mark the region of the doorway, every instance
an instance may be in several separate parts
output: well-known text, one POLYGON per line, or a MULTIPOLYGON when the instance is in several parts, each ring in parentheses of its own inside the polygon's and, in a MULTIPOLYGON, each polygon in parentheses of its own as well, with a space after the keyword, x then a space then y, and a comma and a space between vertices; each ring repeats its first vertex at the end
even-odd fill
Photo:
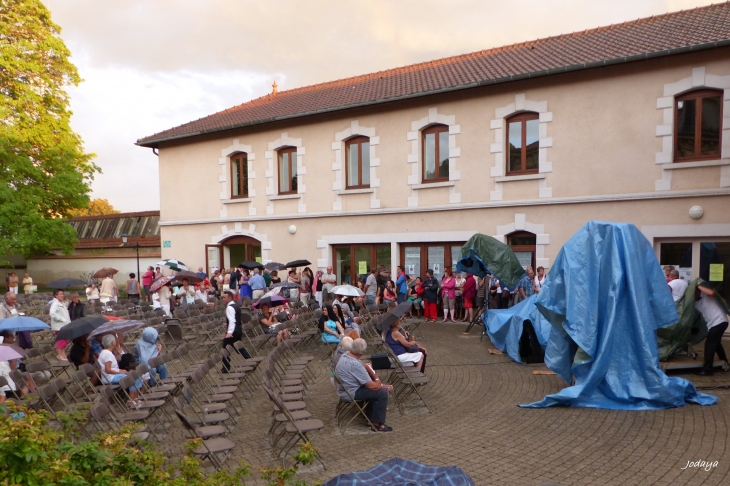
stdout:
POLYGON ((353 245, 333 245, 333 253, 334 271, 337 276, 337 283, 355 285, 358 280, 364 280, 371 271, 374 266, 381 268, 385 267, 384 276, 390 275, 391 271, 391 248, 390 244, 355 244, 353 245))
POLYGON ((436 279, 440 281, 444 274, 444 269, 448 266, 455 272, 457 263, 459 259, 464 242, 447 242, 445 243, 430 243, 426 244, 408 243, 403 243, 400 245, 401 251, 401 260, 405 272, 410 278, 420 277, 423 279, 427 270, 432 270, 436 279))
POLYGON ((234 267, 245 261, 251 261, 262 263, 261 242, 253 238, 245 236, 233 236, 221 242, 219 245, 206 245, 206 253, 209 267, 211 259, 219 258, 221 263, 221 269, 225 263, 230 267, 234 267), (218 250, 213 250, 213 248, 218 248, 218 250))
POLYGON ((530 265, 535 271, 536 236, 535 234, 523 231, 519 231, 507 235, 507 244, 511 247, 523 269, 525 269, 530 265))

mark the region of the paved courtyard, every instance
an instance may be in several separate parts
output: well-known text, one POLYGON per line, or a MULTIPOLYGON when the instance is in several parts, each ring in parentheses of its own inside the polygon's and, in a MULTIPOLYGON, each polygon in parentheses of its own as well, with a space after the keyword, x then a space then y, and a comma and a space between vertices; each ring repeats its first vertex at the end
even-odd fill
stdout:
MULTIPOLYGON (((395 430, 390 433, 375 433, 352 425, 343 436, 335 424, 334 413, 337 398, 330 384, 327 363, 317 360, 310 365, 317 378, 305 397, 309 410, 327 426, 313 439, 328 466, 326 471, 318 464, 302 468, 300 477, 308 481, 325 481, 338 474, 372 467, 379 462, 397 456, 433 465, 457 465, 466 471, 478 485, 532 485, 557 483, 563 485, 661 485, 678 484, 717 485, 730 484, 730 458, 726 458, 730 420, 730 391, 726 389, 706 390, 719 396, 719 404, 708 407, 693 405, 661 411, 637 412, 566 408, 522 409, 517 404, 535 401, 562 388, 565 384, 555 375, 533 375, 533 371, 546 369, 544 365, 518 365, 503 355, 493 355, 486 352, 492 345, 486 337, 481 343, 476 328, 470 336, 462 336, 463 326, 436 323, 422 325, 416 333, 419 341, 429 349, 427 373, 433 381, 422 390, 433 413, 415 407, 401 416, 392 405, 387 421, 395 430), (718 461, 718 466, 708 471, 698 468, 686 468, 687 461, 718 461)), ((267 438, 270 404, 260 390, 246 405, 232 438, 238 445, 233 461, 245 459, 255 467, 276 465, 267 438)), ((730 373, 717 373, 714 377, 704 378, 687 375, 698 387, 730 386, 730 373)), ((183 433, 176 426, 164 440, 165 447, 179 450, 183 433)))

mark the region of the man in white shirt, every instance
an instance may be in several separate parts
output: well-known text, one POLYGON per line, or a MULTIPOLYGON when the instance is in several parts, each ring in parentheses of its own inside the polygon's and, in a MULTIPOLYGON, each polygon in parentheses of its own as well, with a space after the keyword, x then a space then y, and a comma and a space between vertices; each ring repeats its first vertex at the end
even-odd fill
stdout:
POLYGON ((688 285, 684 280, 679 278, 679 274, 678 270, 674 269, 670 272, 670 280, 668 284, 671 289, 673 300, 676 302, 683 297, 688 285))
POLYGON ((185 278, 182 280, 183 286, 179 287, 176 293, 176 297, 180 297, 180 301, 181 305, 187 305, 194 304, 195 300, 195 292, 194 288, 189 285, 189 281, 185 278))
POLYGON ((708 333, 705 341, 704 360, 704 364, 702 370, 697 374, 705 376, 709 376, 713 375, 713 367, 715 352, 722 361, 728 362, 727 356, 721 342, 724 331, 728 328, 728 317, 725 309, 723 308, 715 297, 715 292, 713 289, 699 285, 697 285, 695 293, 695 309, 700 312, 707 325, 708 333))
POLYGON ((337 276, 333 272, 333 267, 328 265, 326 273, 322 275, 321 280, 323 284, 322 287, 323 293, 325 290, 328 294, 331 293, 332 289, 336 284, 337 280, 337 276))
MULTIPOLYGON (((68 310, 63 301, 64 299, 64 292, 61 290, 56 290, 53 294, 54 298, 49 311, 49 315, 51 319, 51 327, 55 334, 58 334, 63 327, 71 322, 68 310)), ((68 361, 65 351, 69 341, 64 339, 62 340, 57 340, 56 343, 57 359, 61 361, 68 361)))
MULTIPOLYGON (((226 318, 227 328, 223 343, 223 349, 229 345, 234 346, 234 342, 241 340, 243 335, 241 314, 241 310, 234 300, 234 294, 230 291, 225 291, 222 298, 226 306, 226 318)), ((228 373, 230 369, 230 362, 228 358, 223 358, 223 373, 228 373)), ((251 359, 250 354, 242 347, 238 351, 247 359, 251 359)))

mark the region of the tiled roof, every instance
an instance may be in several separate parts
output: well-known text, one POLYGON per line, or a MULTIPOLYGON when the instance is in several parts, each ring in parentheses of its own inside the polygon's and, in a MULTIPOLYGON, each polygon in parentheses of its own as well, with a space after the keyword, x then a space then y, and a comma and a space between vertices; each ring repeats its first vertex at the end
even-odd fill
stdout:
POLYGON ((285 91, 267 95, 220 112, 138 140, 137 145, 155 147, 159 142, 274 121, 468 88, 588 68, 721 46, 730 44, 730 3, 723 3, 579 32, 501 47, 285 91))

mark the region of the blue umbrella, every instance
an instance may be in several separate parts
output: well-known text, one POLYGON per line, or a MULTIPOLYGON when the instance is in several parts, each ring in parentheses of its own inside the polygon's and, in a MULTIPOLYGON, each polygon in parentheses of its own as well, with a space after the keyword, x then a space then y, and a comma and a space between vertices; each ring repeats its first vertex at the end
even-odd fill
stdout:
POLYGON ((0 330, 9 330, 14 332, 29 331, 34 331, 48 329, 50 328, 50 326, 37 318, 24 316, 17 316, 0 320, 0 330))
POLYGON ((456 466, 442 467, 425 465, 412 461, 399 458, 394 458, 379 464, 370 470, 339 475, 327 482, 324 486, 359 486, 374 485, 407 486, 415 485, 424 486, 474 486, 474 483, 468 475, 456 466))

